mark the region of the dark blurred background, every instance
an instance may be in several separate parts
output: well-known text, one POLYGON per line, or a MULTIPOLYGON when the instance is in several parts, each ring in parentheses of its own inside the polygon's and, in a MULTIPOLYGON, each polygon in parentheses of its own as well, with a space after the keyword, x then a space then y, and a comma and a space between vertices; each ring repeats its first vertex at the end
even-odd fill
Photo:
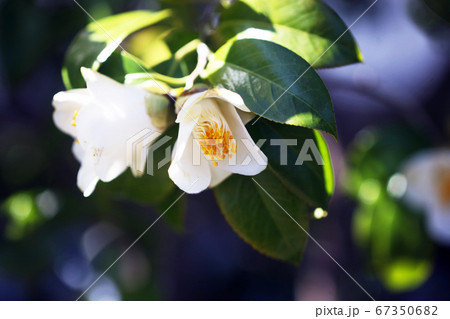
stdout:
MULTIPOLYGON (((54 94, 64 89, 60 72, 65 52, 75 34, 91 21, 72 0, 0 0, 0 206, 0 300, 75 300, 158 216, 152 208, 108 197, 100 193, 85 199, 76 187, 76 176, 79 165, 71 153, 71 139, 57 130, 53 123, 51 101, 54 94)), ((352 236, 352 220, 355 204, 343 191, 340 185, 346 169, 345 156, 349 145, 361 129, 371 126, 409 125, 436 145, 448 144, 450 105, 450 41, 449 24, 434 13, 420 0, 381 0, 351 29, 365 58, 365 63, 320 71, 334 101, 339 137, 338 143, 328 137, 338 184, 326 218, 312 221, 311 233, 344 268, 377 300, 450 300, 450 247, 435 244, 433 273, 419 288, 396 293, 388 289, 364 267, 364 259, 352 236)), ((198 195, 188 197, 185 230, 179 233, 160 221, 84 295, 89 300, 368 300, 368 296, 352 282, 332 260, 312 242, 308 243, 302 264, 298 267, 270 259, 258 253, 240 239, 226 223, 217 206, 210 190, 198 195)), ((158 4, 151 0, 115 1, 90 0, 79 2, 96 18, 129 10, 158 8, 158 4)), ((349 26, 373 1, 366 0, 332 0, 328 2, 349 26)), ((207 17, 209 5, 198 2, 199 18, 207 17)))

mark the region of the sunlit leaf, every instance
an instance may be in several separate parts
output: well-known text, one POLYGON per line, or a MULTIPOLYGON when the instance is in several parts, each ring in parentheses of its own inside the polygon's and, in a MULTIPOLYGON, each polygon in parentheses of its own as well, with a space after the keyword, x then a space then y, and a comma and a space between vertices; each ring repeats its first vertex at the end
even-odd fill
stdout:
POLYGON ((251 111, 263 117, 276 122, 322 130, 336 137, 336 128, 333 107, 328 91, 318 75, 310 65, 297 55, 283 47, 268 41, 249 39, 228 43, 216 52, 214 62, 208 66, 208 80, 215 85, 224 87, 240 94, 251 111))
POLYGON ((358 47, 343 21, 339 17, 330 7, 321 1, 315 0, 279 0, 275 1, 257 0, 240 0, 224 10, 218 27, 214 36, 217 42, 222 43, 238 34, 238 38, 254 38, 272 41, 291 50, 299 55, 316 68, 325 67, 333 67, 362 61, 361 54, 358 47))
POLYGON ((62 71, 64 83, 69 90, 71 88, 84 87, 84 82, 81 76, 80 69, 82 66, 92 68, 96 70, 100 67, 119 46, 125 38, 132 33, 141 29, 159 22, 169 17, 171 13, 168 10, 156 12, 146 11, 132 11, 104 18, 91 23, 75 37, 66 54, 64 65, 62 71))
MULTIPOLYGON (((150 68, 172 57, 172 52, 165 41, 165 37, 170 33, 171 27, 164 25, 157 25, 137 32, 127 40, 126 46, 126 50, 138 58, 146 68, 150 68)), ((142 72, 142 68, 141 70, 137 72, 142 72)))

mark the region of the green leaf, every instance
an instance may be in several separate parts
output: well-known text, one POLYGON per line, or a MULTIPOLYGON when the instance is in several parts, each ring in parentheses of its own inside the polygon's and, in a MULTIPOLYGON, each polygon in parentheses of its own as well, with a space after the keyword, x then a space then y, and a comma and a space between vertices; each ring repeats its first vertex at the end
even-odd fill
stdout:
MULTIPOLYGON (((139 31, 139 36, 134 34, 132 38, 134 45, 130 47, 130 40, 127 44, 127 48, 133 55, 122 53, 123 67, 126 74, 135 73, 143 73, 142 66, 146 68, 149 73, 155 72, 172 77, 179 78, 189 75, 195 69, 197 61, 196 45, 189 46, 189 43, 193 43, 197 37, 197 33, 181 29, 173 28, 163 34, 156 42, 148 40, 139 42, 141 37, 140 34, 150 29, 139 31), (153 52, 152 56, 157 56, 158 58, 149 58, 147 54, 142 54, 142 49, 136 50, 139 44, 148 48, 145 50, 153 52), (147 58, 144 62, 139 56, 143 58, 147 58), (151 42, 151 46, 147 44, 151 42)), ((147 80, 150 77, 146 76, 147 80)))
POLYGON ((192 31, 193 30, 203 30, 205 26, 209 21, 204 21, 209 18, 210 14, 204 14, 207 12, 213 11, 209 8, 216 5, 218 1, 200 0, 161 0, 158 1, 162 8, 170 9, 173 13, 174 18, 173 23, 176 27, 181 28, 192 31))
POLYGON ((334 67, 362 61, 362 57, 357 45, 344 23, 335 12, 322 1, 312 0, 279 0, 275 1, 259 0, 242 0, 235 3, 224 11, 214 37, 218 43, 223 43, 227 40, 239 34, 239 38, 257 38, 271 41, 286 47, 299 55, 316 68, 334 67))
MULTIPOLYGON (((156 25, 140 30, 127 39, 125 49, 143 62, 142 65, 146 68, 150 68, 170 58, 172 54, 164 38, 171 32, 171 27, 166 24, 162 23, 157 25, 156 25)), ((142 69, 138 72, 142 72, 142 69)))
MULTIPOLYGON (((124 53, 126 52, 121 52, 120 57, 121 55, 121 68, 123 71, 123 78, 126 74, 135 73, 142 73, 143 71, 141 66, 145 66, 145 62, 141 60, 137 57, 130 54, 124 53)), ((144 67, 145 71, 150 71, 145 67, 144 67)))
POLYGON ((335 184, 334 171, 328 146, 325 140, 322 135, 319 131, 314 131, 318 148, 320 152, 324 162, 322 166, 325 180, 325 186, 326 192, 330 195, 334 194, 335 184))
POLYGON ((69 48, 66 55, 62 72, 64 83, 67 89, 80 87, 84 87, 84 81, 79 70, 82 66, 92 68, 97 70, 102 63, 106 61, 111 54, 116 50, 124 39, 132 33, 143 28, 159 22, 169 17, 171 13, 169 10, 156 12, 146 11, 132 11, 104 18, 91 23, 76 36, 69 48))
POLYGON ((333 191, 334 185, 334 180, 333 173, 327 147, 320 134, 313 130, 295 126, 283 125, 262 119, 252 125, 253 121, 246 125, 248 130, 254 140, 268 139, 261 147, 262 152, 268 157, 269 164, 267 169, 271 171, 290 191, 311 205, 327 209, 329 198, 333 191), (301 161, 305 154, 310 156, 310 160, 301 161), (314 148, 320 157, 319 159, 315 157, 314 148), (283 149, 287 149, 286 153, 283 149))
POLYGON ((185 53, 186 46, 198 37, 198 33, 185 29, 180 29, 174 28, 164 39, 172 54, 170 58, 155 66, 153 69, 157 72, 173 77, 183 77, 188 75, 195 69, 197 62, 197 58, 196 47, 191 48, 185 53))
POLYGON ((266 170, 253 178, 234 174, 215 188, 214 192, 219 205, 227 221, 236 233, 254 248, 260 252, 273 258, 297 264, 300 262, 304 249, 307 237, 306 231, 308 230, 309 220, 305 204, 287 189, 270 170, 266 170), (286 213, 292 216, 304 229, 303 231, 286 213), (277 201, 287 212, 284 212, 273 199, 277 201))
POLYGON ((336 137, 336 127, 332 103, 327 90, 319 76, 309 64, 297 55, 283 47, 268 41, 248 39, 229 42, 216 52, 215 59, 207 68, 207 78, 212 84, 224 87, 240 94, 251 111, 263 117, 276 122, 322 130, 336 137))

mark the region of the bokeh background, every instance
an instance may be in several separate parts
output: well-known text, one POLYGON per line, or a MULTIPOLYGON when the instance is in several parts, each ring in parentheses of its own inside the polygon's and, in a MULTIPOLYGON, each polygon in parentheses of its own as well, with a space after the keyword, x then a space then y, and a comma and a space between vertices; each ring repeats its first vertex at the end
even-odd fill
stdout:
MULTIPOLYGON (((0 0, 0 300, 74 300, 159 216, 152 208, 98 194, 85 199, 76 187, 76 176, 79 165, 71 153, 71 139, 57 130, 52 121, 52 95, 64 89, 60 72, 65 52, 72 39, 90 20, 72 0, 0 0)), ((351 160, 370 136, 384 140, 397 136, 400 144, 422 141, 417 147, 449 146, 450 100, 450 25, 428 8, 422 0, 381 0, 351 29, 365 58, 366 63, 319 71, 330 92, 335 107, 339 141, 328 138, 338 184, 327 217, 311 222, 311 233, 342 266, 377 300, 450 300, 450 246, 434 242, 422 233, 423 219, 415 216, 417 222, 411 230, 408 223, 397 225, 398 231, 409 232, 403 244, 408 247, 426 243, 426 266, 420 268, 417 283, 410 277, 402 278, 402 269, 393 280, 383 279, 375 269, 389 257, 370 253, 355 229, 355 216, 364 201, 352 193, 350 175, 366 164, 351 160)), ((240 239, 226 223, 210 190, 201 194, 188 197, 184 231, 176 231, 161 220, 87 292, 84 299, 93 300, 368 300, 368 296, 313 242, 308 243, 301 266, 297 267, 260 255, 240 239)), ((79 1, 96 18, 135 9, 158 9, 158 3, 149 0, 79 1)), ((366 0, 329 0, 330 4, 349 26, 373 2, 366 0)), ((196 1, 195 10, 185 12, 199 23, 209 18, 214 1, 196 1)), ((379 150, 373 157, 383 159, 383 154, 399 150, 395 143, 381 143, 379 150)), ((382 214, 394 214, 395 209, 387 205, 382 214)), ((391 236, 383 231, 374 238, 391 236)))

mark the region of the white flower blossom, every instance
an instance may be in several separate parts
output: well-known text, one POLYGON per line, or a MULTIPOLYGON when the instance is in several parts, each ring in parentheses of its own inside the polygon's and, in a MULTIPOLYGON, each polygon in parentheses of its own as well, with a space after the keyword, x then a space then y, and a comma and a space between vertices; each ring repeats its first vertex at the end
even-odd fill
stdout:
POLYGON ((450 150, 429 150, 417 154, 410 158, 404 165, 402 172, 406 178, 407 184, 404 200, 410 205, 423 210, 426 214, 427 226, 430 236, 441 243, 450 244, 450 150))
POLYGON ((188 193, 198 193, 209 187, 213 188, 233 173, 251 176, 259 173, 267 167, 267 158, 255 144, 245 127, 244 123, 252 114, 239 95, 226 89, 212 89, 204 92, 196 93, 182 100, 176 120, 179 125, 179 132, 172 156, 172 162, 169 168, 169 176, 179 188, 188 193))
MULTIPOLYGON (((151 97, 150 93, 139 87, 123 85, 90 69, 82 68, 82 73, 87 85, 87 89, 75 89, 57 93, 52 100, 55 111, 53 117, 56 126, 64 132, 72 136, 75 140, 72 150, 76 157, 81 163, 77 179, 77 184, 85 196, 89 196, 94 190, 98 181, 108 182, 114 179, 124 172, 128 166, 127 157, 127 141, 146 128, 154 132, 159 132, 152 123, 150 118, 146 112, 146 103, 151 97)), ((139 169, 133 166, 131 170, 142 169, 145 164, 141 162, 139 169)), ((155 139, 159 134, 152 135, 155 139)))

